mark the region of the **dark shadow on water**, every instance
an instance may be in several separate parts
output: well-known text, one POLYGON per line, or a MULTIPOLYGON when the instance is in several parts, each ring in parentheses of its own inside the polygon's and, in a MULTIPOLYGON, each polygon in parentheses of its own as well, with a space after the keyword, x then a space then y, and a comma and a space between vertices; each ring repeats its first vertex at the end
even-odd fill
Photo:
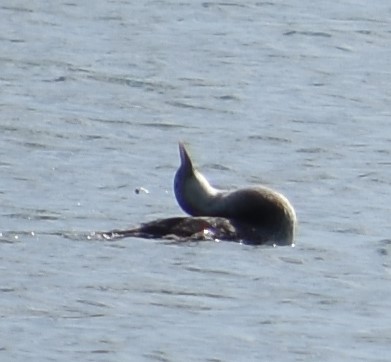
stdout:
POLYGON ((102 232, 65 231, 61 230, 53 231, 6 231, 0 233, 0 243, 16 243, 27 238, 39 240, 40 237, 58 237, 73 241, 106 241, 113 245, 117 245, 121 248, 122 243, 115 243, 115 241, 127 238, 146 239, 163 241, 170 245, 175 244, 196 244, 199 242, 217 242, 221 241, 234 242, 246 245, 257 246, 281 246, 292 245, 291 243, 283 241, 277 241, 271 237, 271 233, 248 223, 237 220, 229 219, 221 217, 175 217, 160 219, 145 223, 129 229, 118 229, 102 232))
POLYGON ((270 237, 270 233, 267 232, 247 223, 236 220, 219 217, 173 217, 169 218, 155 220, 130 229, 122 230, 113 230, 106 232, 97 232, 90 235, 90 238, 105 240, 116 240, 131 237, 150 239, 157 239, 168 240, 172 243, 182 243, 192 241, 226 241, 235 242, 248 245, 292 245, 283 241, 278 242, 270 237))

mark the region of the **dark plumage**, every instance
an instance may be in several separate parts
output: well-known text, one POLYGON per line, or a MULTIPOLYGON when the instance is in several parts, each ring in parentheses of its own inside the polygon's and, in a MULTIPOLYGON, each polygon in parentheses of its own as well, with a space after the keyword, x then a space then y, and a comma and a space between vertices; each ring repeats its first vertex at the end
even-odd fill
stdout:
POLYGON ((288 200, 281 194, 269 188, 262 186, 253 186, 231 191, 218 190, 211 186, 204 176, 194 168, 192 161, 184 145, 180 142, 179 147, 181 163, 175 175, 174 184, 175 195, 179 205, 191 217, 176 217, 157 220, 143 224, 138 227, 127 230, 116 230, 106 233, 97 234, 105 238, 111 239, 121 237, 135 237, 168 239, 180 241, 193 240, 224 240, 237 241, 249 244, 269 244, 288 245, 293 244, 296 225, 296 217, 294 209, 288 200))

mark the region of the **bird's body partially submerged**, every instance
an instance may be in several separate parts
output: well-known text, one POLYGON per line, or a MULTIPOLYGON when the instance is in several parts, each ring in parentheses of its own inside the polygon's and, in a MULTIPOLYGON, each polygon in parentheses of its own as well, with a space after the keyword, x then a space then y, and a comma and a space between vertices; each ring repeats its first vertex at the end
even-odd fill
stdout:
POLYGON ((192 216, 161 219, 146 223, 130 230, 116 230, 106 233, 98 233, 102 237, 110 239, 120 237, 135 237, 169 239, 178 241, 195 240, 224 240, 237 241, 249 244, 266 244, 289 245, 294 243, 296 220, 295 212, 289 201, 281 194, 269 188, 262 186, 253 186, 230 191, 219 190, 211 186, 205 177, 198 171, 194 167, 190 157, 184 145, 180 142, 179 147, 181 163, 174 180, 174 192, 179 205, 187 213, 192 216))
POLYGON ((251 236, 256 239, 261 243, 269 241, 287 244, 293 243, 296 223, 295 211, 289 201, 281 194, 269 188, 262 186, 253 186, 231 191, 218 190, 211 186, 204 176, 195 169, 185 146, 181 142, 179 145, 181 164, 175 176, 174 189, 177 200, 183 210, 193 216, 199 216, 220 217, 232 220, 251 231, 251 236))

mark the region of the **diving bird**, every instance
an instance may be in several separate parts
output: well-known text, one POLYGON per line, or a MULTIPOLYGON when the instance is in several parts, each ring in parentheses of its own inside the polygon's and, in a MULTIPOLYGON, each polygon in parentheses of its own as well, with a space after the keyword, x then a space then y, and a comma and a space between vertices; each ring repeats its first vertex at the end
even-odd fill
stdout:
POLYGON ((190 216, 165 218, 145 223, 137 227, 126 230, 115 230, 105 233, 97 233, 97 235, 106 239, 112 239, 126 237, 135 237, 165 239, 180 241, 197 240, 221 240, 234 241, 256 245, 260 244, 293 245, 297 220, 294 209, 286 197, 276 191, 263 186, 252 186, 229 191, 225 190, 219 190, 211 186, 205 177, 196 169, 184 144, 179 142, 180 165, 175 175, 174 182, 174 192, 179 206, 190 216))

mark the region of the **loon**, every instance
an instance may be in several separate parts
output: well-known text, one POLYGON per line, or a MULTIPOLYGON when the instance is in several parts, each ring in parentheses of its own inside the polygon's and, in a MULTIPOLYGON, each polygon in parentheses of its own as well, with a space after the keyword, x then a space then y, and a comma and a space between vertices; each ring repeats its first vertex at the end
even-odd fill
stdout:
POLYGON ((181 208, 190 215, 197 216, 222 217, 239 223, 248 229, 250 235, 261 242, 272 241, 293 244, 296 224, 296 215, 293 207, 285 196, 269 188, 262 186, 252 186, 230 191, 217 189, 211 186, 205 177, 195 168, 188 152, 183 143, 179 143, 179 149, 181 164, 175 175, 174 188, 176 198, 181 208))
POLYGON ((223 240, 236 241, 248 244, 254 244, 293 245, 297 221, 295 211, 288 199, 280 193, 265 186, 251 186, 229 191, 214 188, 200 172, 196 169, 184 144, 179 142, 180 165, 174 177, 174 192, 179 206, 190 216, 161 219, 142 224, 138 227, 127 230, 114 230, 108 233, 100 233, 104 238, 111 239, 119 237, 136 237, 170 239, 181 241, 194 240, 223 240))

